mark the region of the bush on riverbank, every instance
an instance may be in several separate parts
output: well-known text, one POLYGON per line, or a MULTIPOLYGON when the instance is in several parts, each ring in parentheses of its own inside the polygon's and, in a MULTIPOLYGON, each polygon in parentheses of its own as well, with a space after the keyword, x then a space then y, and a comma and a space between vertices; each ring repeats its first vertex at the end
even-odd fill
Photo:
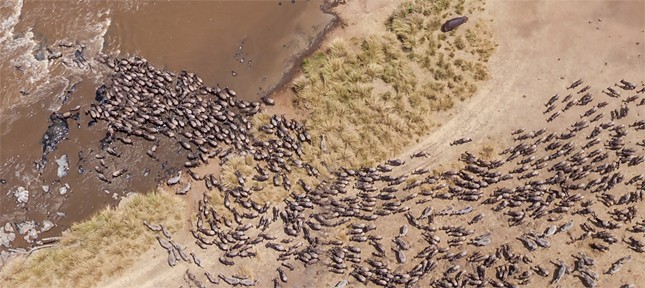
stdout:
POLYGON ((154 234, 141 223, 144 219, 151 223, 160 223, 167 227, 170 232, 178 230, 182 224, 183 201, 179 198, 162 193, 151 193, 143 195, 136 194, 121 207, 105 209, 90 219, 86 221, 73 225, 69 232, 62 234, 59 247, 38 251, 23 262, 18 259, 3 271, 0 279, 3 287, 89 287, 93 286, 99 281, 122 271, 133 263, 138 256, 150 248, 155 241, 154 234))

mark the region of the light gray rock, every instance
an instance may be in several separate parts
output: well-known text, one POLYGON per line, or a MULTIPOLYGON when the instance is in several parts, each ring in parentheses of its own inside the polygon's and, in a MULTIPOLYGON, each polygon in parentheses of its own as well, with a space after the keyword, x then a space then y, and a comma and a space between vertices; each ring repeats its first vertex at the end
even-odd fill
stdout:
POLYGON ((4 227, 4 231, 9 232, 13 232, 15 231, 13 225, 10 224, 12 223, 7 222, 4 227))
POLYGON ((46 232, 48 231, 55 226, 54 223, 49 220, 44 220, 42 224, 41 232, 46 232))
POLYGON ((53 52, 48 55, 48 60, 52 60, 57 59, 62 57, 62 52, 58 51, 54 52, 53 52))
POLYGON ((26 221, 22 223, 17 224, 18 232, 19 234, 23 235, 31 230, 35 228, 35 221, 31 220, 33 221, 26 221))
POLYGON ((4 246, 8 248, 11 247, 11 243, 14 241, 16 237, 15 233, 11 232, 10 232, 5 233, 5 231, 4 227, 0 227, 0 246, 4 246))
POLYGON ((29 191, 27 191, 24 187, 20 186, 20 188, 19 186, 15 192, 14 190, 14 196, 19 204, 25 203, 26 204, 28 202, 29 198, 29 191))
POLYGON ((67 194, 67 193, 70 189, 71 188, 67 182, 64 186, 59 188, 59 191, 60 195, 64 195, 67 194))
POLYGON ((69 161, 67 155, 63 155, 58 159, 56 160, 57 166, 58 164, 57 175, 60 179, 61 178, 67 175, 69 171, 69 161))
POLYGON ((44 193, 49 193, 50 189, 50 186, 46 185, 45 185, 41 186, 41 187, 44 193))
POLYGON ((32 242, 30 241, 34 240, 38 238, 38 231, 35 229, 31 229, 27 232, 29 233, 24 237, 27 242, 32 242))

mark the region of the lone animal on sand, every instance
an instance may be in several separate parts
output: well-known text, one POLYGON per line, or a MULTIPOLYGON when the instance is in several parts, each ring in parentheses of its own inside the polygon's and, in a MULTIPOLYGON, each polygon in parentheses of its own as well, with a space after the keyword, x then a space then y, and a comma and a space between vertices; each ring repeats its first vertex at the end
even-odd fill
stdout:
POLYGON ((460 26, 468 21, 468 17, 464 16, 460 16, 449 20, 444 23, 441 28, 442 33, 443 32, 448 32, 453 30, 460 26))

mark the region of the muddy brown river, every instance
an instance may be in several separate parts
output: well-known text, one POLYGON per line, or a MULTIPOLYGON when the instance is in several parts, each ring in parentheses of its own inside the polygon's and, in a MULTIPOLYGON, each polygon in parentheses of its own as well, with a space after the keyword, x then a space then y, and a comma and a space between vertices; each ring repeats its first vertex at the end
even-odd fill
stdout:
MULTIPOLYGON (((182 149, 173 143, 160 141, 158 145, 158 161, 144 155, 152 144, 137 142, 132 145, 113 144, 122 155, 99 160, 95 155, 106 155, 99 143, 107 132, 101 122, 93 126, 85 112, 95 100, 96 89, 106 80, 106 68, 95 59, 101 53, 123 57, 137 56, 146 58, 156 68, 177 72, 184 70, 195 73, 209 86, 232 87, 243 100, 256 100, 284 84, 301 57, 310 51, 336 20, 333 15, 324 12, 322 0, 273 1, 40 1, 5 0, 0 5, 0 150, 0 227, 34 221, 39 238, 55 236, 75 222, 83 219, 131 192, 153 191, 158 184, 183 166, 182 149), (50 124, 50 114, 67 112, 78 106, 78 117, 67 118, 69 132, 54 151, 43 154, 42 139, 50 124), (98 179, 95 167, 110 171, 127 169, 124 175, 107 183, 98 179), (56 225, 49 230, 43 232, 43 224, 47 219, 56 225), (60 169, 57 160, 64 165, 68 162, 69 169, 60 169)), ((17 234, 13 247, 28 245, 22 235, 17 234)), ((0 251, 6 248, 0 240, 0 251)))

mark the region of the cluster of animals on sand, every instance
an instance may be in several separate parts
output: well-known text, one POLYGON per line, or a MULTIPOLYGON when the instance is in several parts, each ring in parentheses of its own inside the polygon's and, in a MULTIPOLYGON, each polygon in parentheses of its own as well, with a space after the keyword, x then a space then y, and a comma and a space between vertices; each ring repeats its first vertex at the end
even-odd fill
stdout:
MULTIPOLYGON (((180 261, 196 264, 186 271, 186 280, 198 287, 224 283, 234 286, 293 286, 292 281, 303 281, 301 274, 337 280, 339 287, 349 284, 414 287, 428 284, 434 287, 484 286, 495 287, 566 283, 596 287, 625 272, 620 268, 643 259, 645 222, 638 210, 642 205, 645 184, 641 166, 644 159, 642 137, 645 121, 635 120, 643 90, 623 79, 611 93, 630 95, 614 97, 596 93, 589 86, 576 90, 584 81, 577 81, 567 88, 567 97, 553 96, 545 104, 545 127, 534 131, 520 129, 510 132, 514 144, 487 160, 465 151, 459 159, 459 168, 443 171, 406 167, 406 159, 393 159, 373 167, 343 168, 334 171, 332 178, 323 178, 312 165, 303 160, 303 146, 312 144, 311 137, 301 122, 275 115, 258 127, 253 127, 251 117, 273 101, 251 102, 239 100, 231 88, 208 87, 194 74, 183 72, 178 75, 152 68, 143 58, 121 59, 105 58, 104 63, 114 70, 112 82, 98 89, 96 105, 86 112, 94 119, 107 122, 108 137, 128 144, 139 138, 152 144, 148 156, 155 157, 154 142, 171 140, 187 151, 186 170, 191 179, 176 175, 167 179, 167 185, 178 187, 177 194, 193 191, 204 192, 191 232, 199 249, 186 254, 187 248, 173 241, 171 235, 157 223, 145 223, 158 237, 160 245, 168 251, 168 264, 175 268, 180 261), (254 176, 238 174, 236 183, 223 185, 216 175, 198 175, 190 170, 217 157, 222 165, 234 155, 252 155, 256 164, 254 176), (284 201, 277 203, 263 202, 252 196, 268 186, 250 185, 251 181, 287 191, 284 201), (289 177, 297 168, 318 179, 317 184, 289 177), (256 277, 241 274, 233 267, 250 265, 256 277), (611 119, 612 110, 622 108, 622 116, 611 119), (221 195, 223 204, 210 197, 212 190, 221 195)), ((472 139, 458 139, 451 144, 464 148, 472 139)), ((427 157, 426 152, 419 151, 410 158, 427 157)), ((633 283, 624 282, 621 287, 635 287, 633 283)))

